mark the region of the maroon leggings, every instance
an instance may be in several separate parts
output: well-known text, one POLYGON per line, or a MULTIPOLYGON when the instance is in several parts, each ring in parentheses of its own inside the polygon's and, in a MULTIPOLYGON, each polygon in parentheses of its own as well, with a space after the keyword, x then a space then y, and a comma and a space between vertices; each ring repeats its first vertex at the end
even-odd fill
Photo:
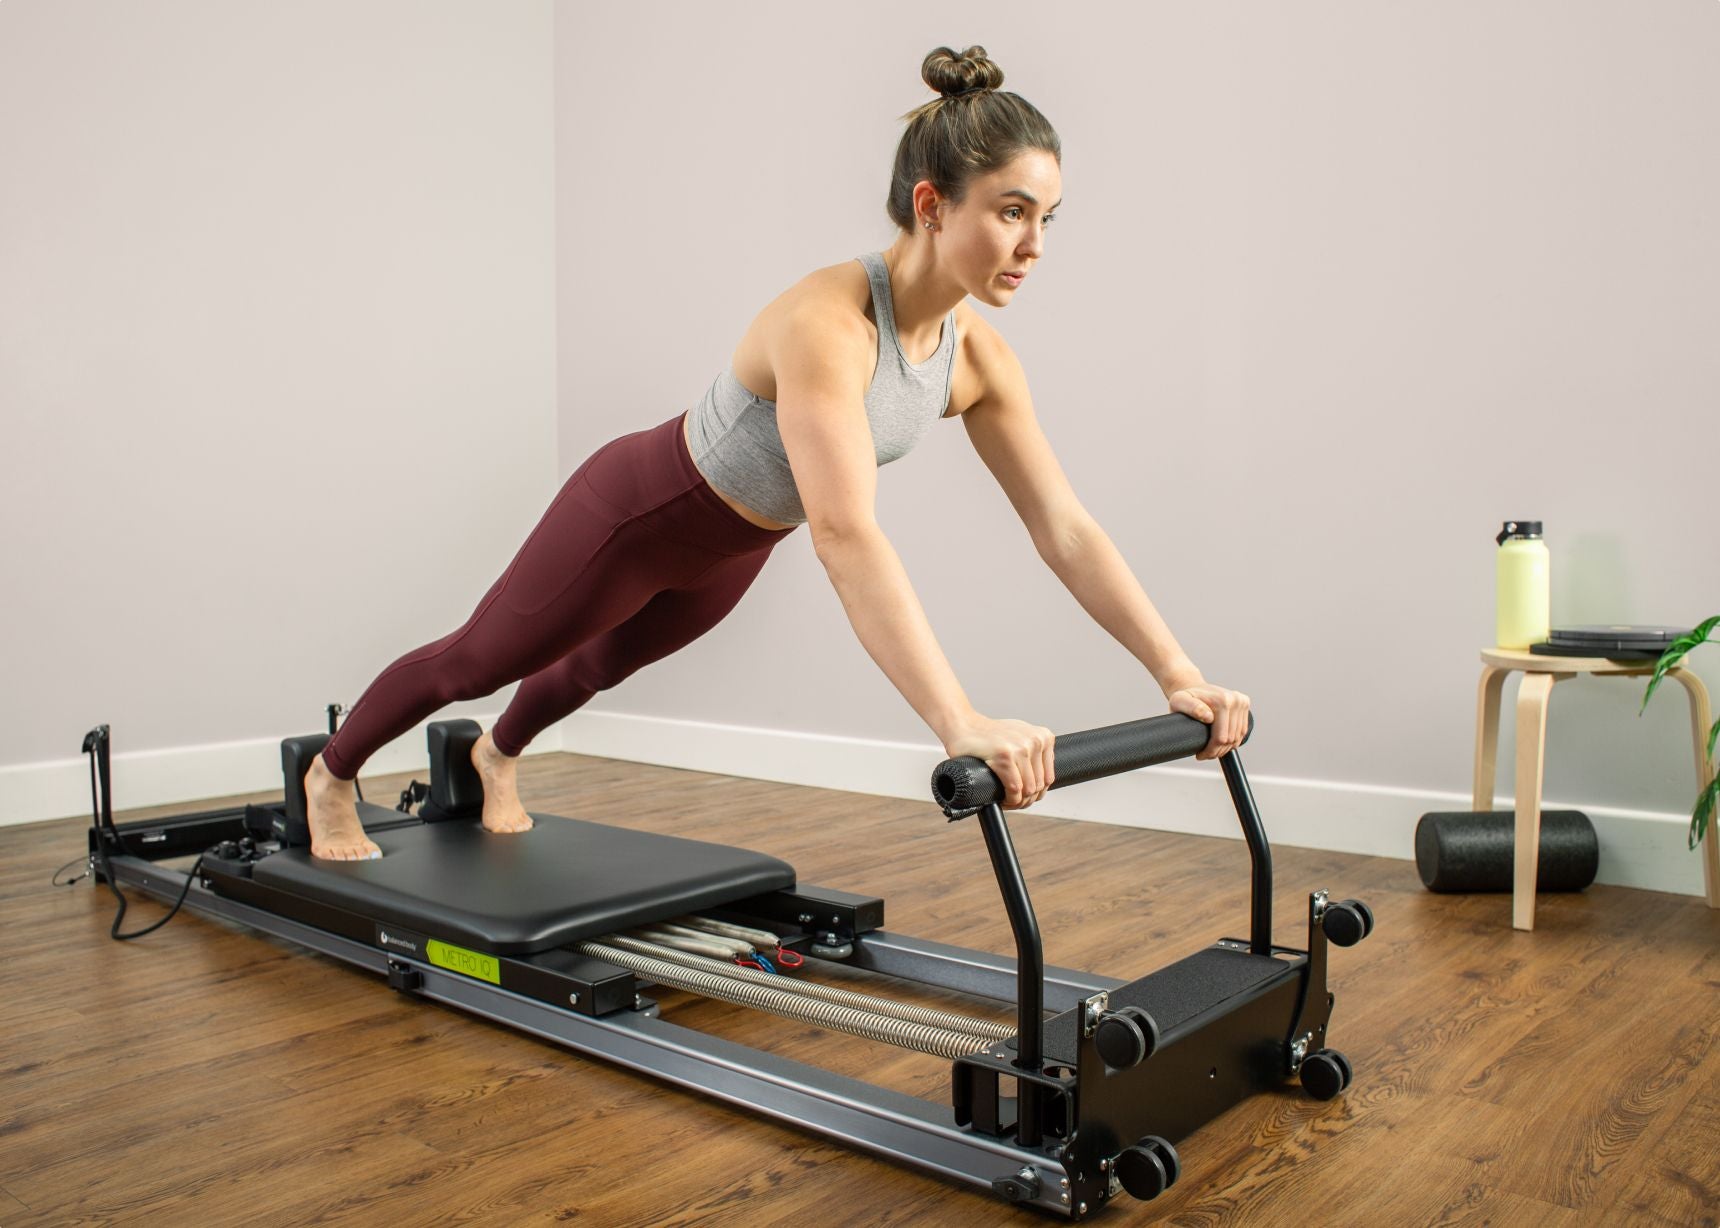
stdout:
POLYGON ((771 530, 752 525, 721 501, 692 463, 679 415, 659 426, 620 437, 600 448, 573 473, 521 549, 461 628, 394 661, 365 691, 322 754, 334 776, 351 780, 373 752, 449 702, 480 698, 515 680, 525 680, 491 732, 497 749, 516 757, 538 733, 645 665, 675 652, 717 624, 738 603, 775 545, 793 529, 771 530))

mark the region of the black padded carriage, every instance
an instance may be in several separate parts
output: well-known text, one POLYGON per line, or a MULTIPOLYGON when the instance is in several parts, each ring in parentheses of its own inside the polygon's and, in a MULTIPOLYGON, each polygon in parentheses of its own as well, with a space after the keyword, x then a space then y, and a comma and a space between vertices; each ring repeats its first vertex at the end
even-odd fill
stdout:
POLYGON ((490 834, 474 819, 421 824, 368 832, 385 856, 368 862, 314 859, 305 848, 284 849, 255 863, 254 882, 403 928, 422 931, 495 955, 529 954, 796 885, 795 869, 777 858, 744 849, 549 815, 533 815, 536 826, 524 833, 490 834))

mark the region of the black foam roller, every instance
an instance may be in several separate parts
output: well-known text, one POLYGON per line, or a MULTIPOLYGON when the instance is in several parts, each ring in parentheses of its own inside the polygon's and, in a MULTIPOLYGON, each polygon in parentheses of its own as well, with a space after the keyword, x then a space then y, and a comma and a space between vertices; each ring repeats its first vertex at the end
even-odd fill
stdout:
MULTIPOLYGON (((1431 891, 1446 893, 1511 892, 1514 884, 1515 812, 1435 812, 1422 815, 1415 833, 1416 862, 1424 885, 1431 891)), ((1598 868, 1598 841, 1592 823, 1584 813, 1572 810, 1542 810, 1536 892, 1579 892, 1594 882, 1598 868)))

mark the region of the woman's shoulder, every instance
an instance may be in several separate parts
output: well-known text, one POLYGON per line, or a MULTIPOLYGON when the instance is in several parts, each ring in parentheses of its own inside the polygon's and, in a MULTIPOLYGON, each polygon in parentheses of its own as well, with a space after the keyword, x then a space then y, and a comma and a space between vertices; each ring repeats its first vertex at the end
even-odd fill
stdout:
POLYGON ((872 309, 872 291, 867 271, 857 258, 815 269, 788 288, 776 301, 789 309, 787 314, 801 313, 838 320, 855 316, 869 320, 872 309))
POLYGON ((859 337, 873 330, 871 289, 865 268, 857 259, 839 264, 815 269, 787 288, 760 311, 749 331, 774 339, 788 334, 805 335, 809 332, 819 337, 859 337))
MULTIPOLYGON (((842 344, 862 367, 874 360, 877 334, 873 312, 871 283, 864 265, 857 258, 812 270, 781 293, 758 313, 737 347, 733 360, 736 375, 747 388, 768 401, 775 400, 775 373, 770 358, 784 341, 799 343, 815 337, 821 345, 842 344)), ((1008 367, 1014 356, 998 330, 965 299, 954 308, 958 345, 952 389, 950 416, 955 416, 979 400, 999 370, 1008 367)))
POLYGON ((768 402, 776 399, 776 373, 772 355, 803 351, 809 346, 821 352, 850 354, 857 369, 866 368, 875 353, 877 331, 871 317, 871 292, 866 270, 857 259, 816 269, 795 282, 760 310, 743 335, 731 360, 736 377, 747 389, 768 402))
MULTIPOLYGON (((876 338, 872 286, 866 268, 857 258, 813 270, 782 293, 765 310, 776 323, 815 320, 835 325, 862 323, 870 336, 876 338)), ((1010 349, 999 331, 965 299, 953 309, 963 359, 977 366, 989 366, 1010 349)))

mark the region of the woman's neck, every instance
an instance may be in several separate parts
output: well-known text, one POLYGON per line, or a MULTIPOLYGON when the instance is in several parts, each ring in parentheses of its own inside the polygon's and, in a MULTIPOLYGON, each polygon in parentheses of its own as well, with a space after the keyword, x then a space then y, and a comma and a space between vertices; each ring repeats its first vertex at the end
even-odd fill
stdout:
POLYGON ((946 316, 966 297, 962 287, 939 270, 930 239, 905 235, 882 254, 889 274, 892 305, 898 334, 905 348, 917 352, 936 346, 946 316))

